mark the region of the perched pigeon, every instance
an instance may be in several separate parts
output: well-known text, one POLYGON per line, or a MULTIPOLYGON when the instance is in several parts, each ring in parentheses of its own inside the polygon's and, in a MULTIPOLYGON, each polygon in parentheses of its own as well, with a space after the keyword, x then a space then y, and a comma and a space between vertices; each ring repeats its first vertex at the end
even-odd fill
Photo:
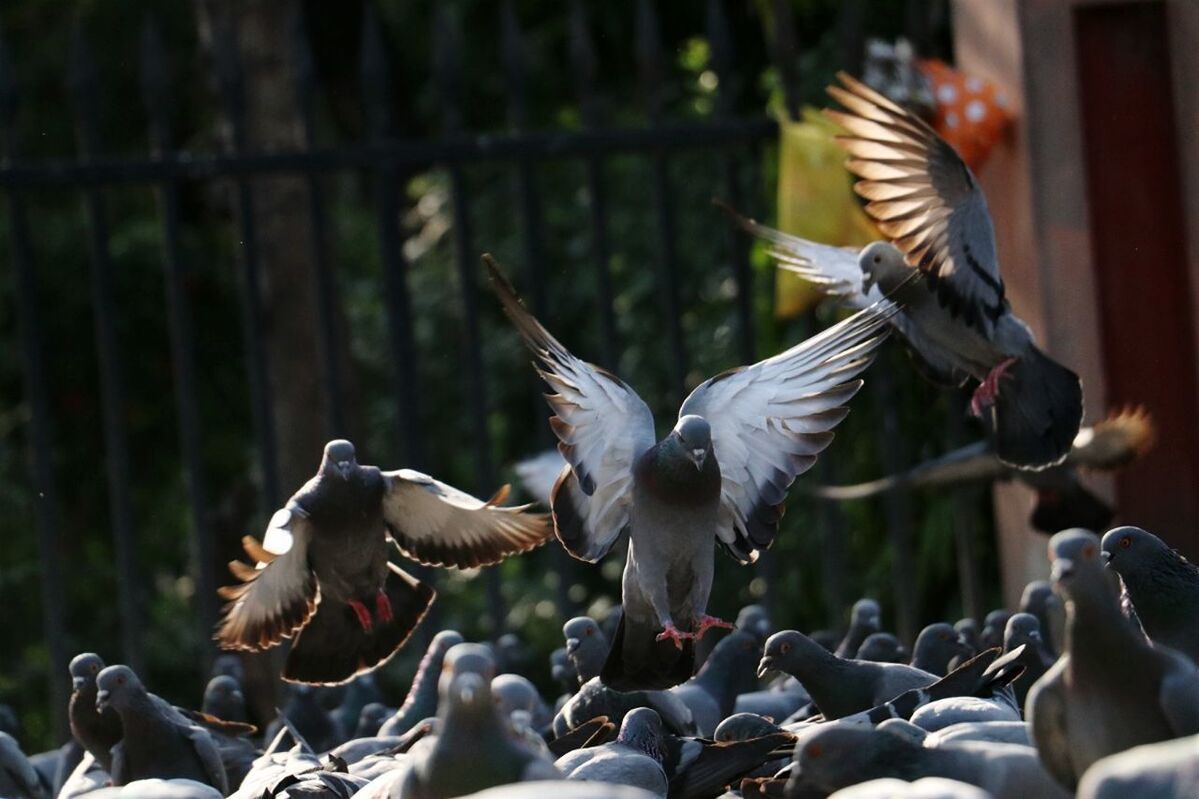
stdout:
POLYGON ((929 732, 935 732, 957 724, 984 722, 1020 722, 1023 718, 1013 699, 1000 694, 996 696, 986 698, 973 696, 946 698, 930 702, 917 709, 910 718, 911 722, 929 732))
POLYGON ((296 684, 287 687, 287 699, 280 713, 280 717, 267 728, 266 735, 267 739, 272 739, 284 725, 284 721, 316 752, 325 752, 347 739, 348 732, 342 728, 335 718, 319 704, 315 691, 310 685, 296 684))
POLYGON ((1012 615, 1010 611, 1003 609, 996 609, 987 614, 980 636, 980 643, 983 650, 1003 646, 1005 632, 1008 621, 1012 615))
POLYGON ((554 765, 570 780, 595 781, 641 788, 665 799, 668 788, 668 780, 661 761, 664 754, 661 744, 662 723, 657 713, 648 708, 636 708, 623 719, 617 739, 613 742, 571 752, 558 759, 554 765))
POLYGON ((1153 647, 1123 619, 1111 572, 1105 571, 1100 560, 1100 539, 1089 531, 1076 529, 1058 532, 1049 542, 1054 588, 1065 600, 1067 617, 1065 648, 1060 658, 1030 690, 1025 710, 1041 760, 1062 786, 1073 789, 1084 772, 1099 759, 1134 746, 1199 733, 1199 671, 1191 660, 1167 648, 1153 647))
POLYGON ((81 653, 71 660, 70 667, 73 689, 68 708, 68 717, 73 738, 109 773, 112 769, 111 748, 119 742, 122 736, 121 719, 112 707, 101 711, 97 709, 96 697, 97 693, 96 678, 105 667, 103 660, 95 653, 81 653))
POLYGON ((913 648, 911 666, 941 677, 948 673, 950 661, 956 657, 965 659, 972 655, 972 648, 960 640, 957 630, 947 623, 934 623, 925 627, 918 636, 913 648))
POLYGON ((617 691, 605 685, 597 676, 583 684, 557 714, 553 723, 554 734, 560 736, 597 717, 606 717, 614 724, 620 724, 628 713, 639 707, 649 707, 656 711, 668 729, 675 734, 688 735, 696 733, 696 725, 690 710, 684 702, 669 691, 617 691))
POLYGON ((609 644, 598 623, 589 617, 574 617, 563 626, 563 634, 566 640, 566 654, 569 661, 578 677, 579 684, 585 683, 594 677, 599 676, 602 669, 609 650, 609 644))
POLYGON ((838 501, 868 498, 892 491, 947 488, 954 485, 1018 480, 1036 492, 1036 502, 1029 520, 1033 528, 1049 534, 1071 527, 1098 529, 1108 526, 1114 510, 1079 479, 1079 470, 1113 472, 1129 464, 1152 446, 1154 437, 1153 422, 1144 408, 1126 408, 1115 412, 1093 426, 1080 428, 1067 457, 1061 464, 1037 472, 1005 466, 995 455, 993 443, 987 440, 972 443, 919 464, 905 471, 862 483, 850 485, 815 486, 810 489, 814 496, 838 501))
POLYGON ((0 796, 10 799, 46 799, 48 792, 42 783, 37 772, 21 749, 15 738, 4 732, 0 732, 0 796))
POLYGON ((881 704, 910 689, 927 687, 937 681, 936 676, 904 664, 892 663, 879 663, 842 658, 828 652, 806 636, 796 631, 782 631, 768 638, 759 667, 759 675, 771 670, 780 670, 792 675, 804 686, 825 718, 834 719, 864 711, 881 704))
POLYGON ((736 629, 717 643, 710 656, 694 678, 669 690, 690 708, 699 736, 711 737, 719 723, 733 712, 737 696, 757 687, 755 667, 759 659, 760 645, 754 636, 736 629))
POLYGON ((507 720, 501 719, 489 689, 495 667, 494 657, 485 646, 474 644, 458 644, 448 651, 439 685, 438 731, 434 737, 424 739, 409 752, 412 764, 402 781, 400 795, 408 799, 437 799, 464 795, 498 785, 531 780, 561 778, 561 774, 548 759, 524 746, 513 733, 507 720))
POLYGON ((859 660, 866 660, 876 662, 903 662, 907 660, 907 654, 897 637, 891 633, 883 632, 877 632, 869 635, 862 643, 853 657, 859 660))
POLYGON ((975 741, 1005 743, 1032 746, 1027 723, 1021 721, 984 721, 980 722, 963 722, 950 725, 927 735, 924 740, 924 746, 934 747, 946 743, 965 741, 975 741))
POLYGON ((893 778, 882 778, 866 781, 837 791, 829 795, 829 799, 995 799, 991 793, 975 786, 956 780, 934 777, 924 777, 911 782, 893 778))
POLYGON ((533 726, 540 729, 549 725, 552 720, 552 716, 534 685, 523 675, 506 673, 497 675, 491 682, 491 692, 502 713, 509 716, 513 713, 522 711, 528 713, 533 726))
POLYGON ((1038 762, 1035 752, 1029 747, 1009 744, 964 742, 929 748, 905 733, 886 729, 871 729, 835 723, 820 726, 796 745, 795 762, 805 781, 830 792, 874 778, 900 778, 941 777, 969 783, 990 792, 995 799, 1053 799, 1068 796, 1038 762))
POLYGON ((354 728, 353 738, 360 738, 377 736, 382 726, 392 715, 395 710, 379 702, 371 702, 363 707, 354 728))
POLYGON ((1082 388, 1078 376, 1038 350, 1029 327, 1011 312, 1000 275, 990 214, 977 180, 955 151, 923 121, 845 73, 838 73, 844 88, 833 86, 828 91, 846 110, 825 112, 851 134, 838 139, 849 153, 848 170, 861 178, 854 190, 868 201, 865 210, 889 240, 872 243, 859 252, 818 244, 743 220, 749 231, 773 242, 777 259, 854 308, 865 307, 884 294, 900 303, 904 310, 891 321, 901 336, 918 355, 927 375, 942 384, 959 385, 971 379, 979 382, 970 407, 977 417, 988 413, 998 459, 1017 468, 1039 469, 1057 464, 1067 457, 1082 418, 1082 388))
POLYGON ((734 624, 735 628, 749 633, 757 638, 763 644, 773 631, 773 626, 769 612, 765 607, 759 604, 751 604, 743 607, 739 612, 734 624))
POLYGON ((1042 644, 1046 653, 1055 658, 1059 654, 1064 628, 1064 608, 1061 601, 1053 591, 1052 584, 1046 580, 1033 580, 1026 585, 1020 601, 1020 611, 1035 616, 1038 620, 1042 644))
POLYGON ((593 563, 603 557, 626 530, 630 539, 622 587, 623 614, 601 677, 615 689, 666 688, 689 679, 694 668, 694 641, 713 626, 732 626, 705 613, 714 567, 714 543, 742 563, 750 563, 773 542, 787 488, 831 441, 833 428, 849 413, 845 405, 862 385, 855 377, 868 366, 897 307, 885 299, 783 353, 753 365, 728 371, 699 385, 683 403, 674 429, 657 444, 652 415, 647 405, 619 377, 574 357, 525 309, 493 260, 485 256, 493 287, 512 322, 538 360, 540 372, 551 388, 552 426, 568 464, 557 481, 551 504, 557 537, 573 556, 593 563))
POLYGON ((1102 555, 1108 567, 1120 575, 1126 601, 1132 605, 1145 633, 1154 643, 1166 645, 1199 663, 1199 568, 1154 535, 1140 528, 1125 526, 1109 530, 1102 539, 1102 555))
POLYGON ((870 634, 879 632, 881 628, 881 611, 878 602, 869 598, 862 598, 855 603, 851 611, 850 625, 845 635, 837 646, 835 652, 839 657, 848 658, 854 657, 870 634))
POLYGON ((1027 695, 1032 686, 1052 665, 1054 659, 1048 655, 1043 643, 1040 631, 1040 623, 1036 617, 1027 613, 1016 613, 1008 620, 1004 637, 1004 652, 1012 652, 1020 646, 1024 647, 1020 663, 1024 666, 1024 672, 1013 684, 1017 708, 1024 708, 1027 695))
POLYGON ((221 595, 230 601, 216 637, 224 648, 255 651, 275 646, 284 638, 297 634, 282 674, 286 681, 337 684, 380 665, 402 646, 426 612, 436 592, 389 561, 394 550, 424 564, 465 568, 491 564, 541 545, 552 532, 547 518, 520 507, 500 507, 507 495, 506 485, 486 503, 419 472, 405 469, 385 473, 372 466, 359 466, 351 442, 336 439, 326 445, 319 471, 272 518, 263 545, 248 536, 243 540, 247 553, 260 564, 256 569, 236 561, 229 568, 243 583, 221 589, 221 595))
POLYGON ((248 722, 248 718, 245 699, 238 681, 230 675, 218 675, 211 679, 205 689, 201 706, 202 712, 215 717, 229 721, 248 722))
POLYGON ((1199 796, 1199 736, 1189 736, 1175 740, 1139 746, 1103 759, 1094 764, 1082 777, 1077 794, 1078 799, 1169 799, 1199 796))
POLYGON ((421 660, 407 696, 398 711, 381 726, 379 734, 385 736, 395 736, 402 735, 423 720, 436 715, 438 704, 438 682, 446 653, 454 646, 463 642, 463 637, 456 630, 442 630, 434 636, 421 660))
POLYGON ((180 778, 195 780, 216 788, 223 794, 228 793, 227 777, 216 745, 208 730, 188 718, 160 698, 147 692, 134 672, 126 666, 116 665, 104 668, 97 677, 97 709, 101 712, 110 707, 120 716, 123 732, 121 741, 113 747, 111 775, 115 785, 151 778, 171 779, 180 778))
POLYGON ((551 676, 560 690, 564 692, 559 701, 564 703, 580 684, 579 676, 573 664, 570 660, 566 647, 559 647, 550 653, 551 676))

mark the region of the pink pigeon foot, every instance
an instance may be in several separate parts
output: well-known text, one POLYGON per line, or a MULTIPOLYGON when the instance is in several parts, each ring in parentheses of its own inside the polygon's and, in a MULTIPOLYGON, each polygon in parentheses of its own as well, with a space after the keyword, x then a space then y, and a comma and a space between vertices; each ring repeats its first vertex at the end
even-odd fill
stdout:
POLYGON ((349 600, 347 603, 354 612, 360 625, 364 631, 369 633, 372 629, 373 625, 371 617, 367 608, 363 603, 356 600, 349 600))
POLYGON ((666 625, 662 633, 656 636, 656 641, 672 640, 677 649, 682 650, 684 640, 697 638, 694 634, 680 631, 671 623, 666 625))
POLYGON ((734 625, 719 618, 704 614, 699 621, 698 628, 693 637, 697 640, 703 637, 708 630, 714 628, 734 629, 734 625))
POLYGON ((993 368, 983 380, 973 394, 970 405, 971 413, 976 417, 981 417, 985 411, 993 405, 999 389, 999 382, 1006 372, 1016 361, 1016 357, 1010 357, 1005 359, 993 368))
POLYGON ((393 621, 394 616, 388 596, 381 588, 377 593, 375 598, 376 610, 376 615, 380 621, 385 623, 393 621))

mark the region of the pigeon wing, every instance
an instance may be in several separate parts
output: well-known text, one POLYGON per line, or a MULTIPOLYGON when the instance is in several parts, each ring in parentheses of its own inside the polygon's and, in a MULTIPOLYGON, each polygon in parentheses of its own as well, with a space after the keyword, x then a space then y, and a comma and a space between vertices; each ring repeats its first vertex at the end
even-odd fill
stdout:
POLYGON ((833 438, 832 430, 849 414, 846 404, 863 384, 856 376, 871 363, 875 349, 885 338, 898 307, 884 299, 786 351, 754 365, 731 370, 702 383, 684 401, 679 415, 702 415, 711 425, 713 446, 722 477, 718 540, 728 553, 744 564, 752 561, 773 542, 786 493, 794 478, 808 469, 833 438))
POLYGON ((242 583, 219 588, 220 595, 229 601, 215 637, 223 649, 256 651, 273 646, 303 626, 315 610, 318 598, 317 582, 308 562, 307 551, 313 532, 311 523, 298 505, 291 504, 286 508, 277 511, 268 525, 265 540, 288 548, 281 554, 270 552, 249 535, 242 540, 247 553, 259 563, 254 569, 239 561, 230 562, 229 569, 242 583))
POLYGON ((907 263, 926 274, 942 305, 990 337, 1006 306, 1004 286, 999 272, 993 228, 985 198, 974 176, 952 147, 922 120, 843 72, 837 75, 844 87, 830 86, 827 92, 847 110, 826 112, 851 134, 837 138, 850 155, 846 168, 861 179, 854 188, 867 202, 865 209, 887 238, 904 253, 907 263))
POLYGON ((1182 656, 1162 649, 1158 651, 1168 655, 1173 664, 1164 674, 1159 690, 1159 704, 1175 737, 1189 736, 1199 733, 1199 676, 1194 665, 1182 656))
POLYGON ((1066 700, 1062 678, 1067 662, 1066 658, 1062 658, 1033 685, 1025 702, 1031 736, 1043 765, 1058 782, 1065 786, 1074 786, 1077 780, 1070 756, 1070 746, 1066 731, 1066 700))
POLYGON ((555 531, 564 546, 574 557, 594 563, 605 555, 629 523, 629 510, 632 500, 633 466, 637 458, 654 444, 653 416, 644 401, 615 374, 575 357, 527 311, 493 260, 484 258, 495 291, 507 315, 537 359, 537 371, 554 392, 546 397, 554 413, 549 422, 559 441, 559 450, 567 461, 550 495, 555 531))
POLYGON ((469 568, 498 563, 508 556, 530 550, 545 543, 553 533, 548 515, 530 512, 527 505, 505 507, 501 505, 509 493, 506 485, 491 499, 484 501, 418 471, 402 469, 383 473, 385 488, 383 503, 384 520, 392 537, 406 556, 424 565, 469 568))

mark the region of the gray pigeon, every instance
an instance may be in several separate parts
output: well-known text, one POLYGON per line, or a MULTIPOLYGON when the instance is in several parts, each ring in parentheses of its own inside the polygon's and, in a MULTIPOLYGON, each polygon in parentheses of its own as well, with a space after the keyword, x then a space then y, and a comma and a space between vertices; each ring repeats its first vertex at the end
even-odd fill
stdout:
POLYGON ((1061 601, 1053 591, 1052 584, 1046 580, 1035 580, 1028 583, 1022 593, 1020 604, 1020 612, 1032 614, 1038 620, 1043 648, 1048 655, 1055 659, 1060 652, 1060 646, 1064 629, 1064 607, 1061 601))
POLYGON ((805 782, 830 792, 871 779, 890 778, 912 780, 923 777, 941 777, 971 784, 990 792, 995 799, 1066 799, 1069 795, 1058 786, 1037 760, 1036 753, 1030 747, 998 743, 960 742, 929 748, 905 733, 884 728, 873 729, 835 723, 821 725, 796 745, 795 763, 805 782))
POLYGON ((669 690, 690 708, 699 736, 711 737, 722 720, 733 713, 737 695, 755 689, 757 685, 755 670, 761 646, 756 637, 746 632, 735 630, 717 643, 711 654, 694 678, 669 690))
POLYGON ((1073 789, 1084 772, 1099 759, 1134 746, 1199 733, 1199 671, 1190 660, 1168 648, 1152 646, 1127 623, 1120 610, 1113 574, 1102 567, 1099 538, 1089 531, 1074 529, 1057 533, 1049 542, 1054 588, 1066 603, 1067 621, 1064 654, 1032 688, 1027 697, 1026 713, 1040 757, 1061 785, 1073 789))
POLYGON ((955 151, 923 121, 848 75, 837 74, 844 88, 833 86, 827 90, 847 111, 827 110, 828 115, 851 134, 837 138, 850 155, 846 168, 861 179, 854 188, 867 202, 865 210, 888 240, 871 243, 859 252, 811 242, 745 221, 750 231, 773 242, 780 262, 858 309, 885 295, 904 307, 891 321, 932 379, 947 386, 979 381, 970 408, 977 417, 987 415, 995 440, 996 457, 1016 468, 1040 469, 1060 463, 1067 456, 1082 421, 1082 388, 1078 376, 1038 350, 1030 328, 1011 311, 1000 274, 990 214, 977 180, 955 151))
POLYGON ((598 717, 605 717, 614 724, 620 724, 628 713, 639 707, 654 708, 670 732, 682 735, 695 734, 696 728, 691 711, 683 701, 669 691, 617 691, 605 685, 598 676, 583 684, 556 715, 553 724, 554 735, 561 736, 598 717))
POLYGON ((1078 799, 1172 799, 1199 796, 1199 736, 1189 736, 1175 740, 1139 746, 1103 759, 1094 764, 1082 777, 1077 794, 1078 799))
POLYGON ((862 598, 855 603, 851 611, 850 625, 846 633, 837 646, 835 653, 840 657, 849 658, 854 657, 869 636, 881 630, 881 611, 878 602, 869 598, 862 598))
POLYGON ((595 781, 641 788, 665 799, 668 788, 668 780, 660 758, 665 756, 660 743, 663 732, 661 718, 650 708, 637 708, 624 717, 617 739, 613 742, 571 752, 555 761, 555 766, 570 780, 595 781))
POLYGON ((769 611, 763 606, 759 604, 751 604, 743 607, 739 612, 734 625, 736 629, 745 631, 757 637, 760 643, 764 642, 774 630, 769 611))
POLYGON ((15 738, 5 732, 0 732, 0 795, 6 799, 46 799, 48 793, 41 781, 37 772, 21 749, 15 738))
POLYGON ((563 702, 576 690, 580 683, 579 677, 572 662, 570 661, 566 647, 559 647, 550 653, 551 676, 560 690, 564 692, 563 697, 559 700, 563 702))
POLYGON ((465 568, 491 564, 544 543, 552 532, 547 518, 520 507, 500 507, 507 495, 506 486, 485 502, 419 472, 405 469, 385 473, 372 466, 359 466, 352 443, 337 439, 326 444, 319 471, 272 517, 263 544, 248 536, 243 541, 248 555, 260 565, 255 569, 235 560, 229 567, 241 584, 220 589, 229 604, 216 636, 223 648, 256 651, 275 646, 284 638, 296 635, 282 677, 293 682, 338 684, 381 665, 401 647, 426 613, 436 592, 388 560, 395 551, 426 565, 465 568))
POLYGON ((496 787, 471 795, 469 799, 654 799, 655 794, 635 787, 609 784, 574 781, 548 780, 538 782, 496 787))
POLYGON ((202 712, 215 717, 229 721, 248 722, 248 718, 245 699, 238 681, 230 675, 218 675, 211 679, 205 689, 201 706, 202 712))
POLYGON ((379 734, 385 736, 401 736, 426 718, 436 715, 438 704, 438 682, 446 653, 454 646, 464 641, 461 634, 453 630, 442 630, 434 636, 420 662, 408 694, 398 711, 381 726, 379 734))
POLYGON ((996 609, 987 614, 980 636, 980 644, 982 649, 988 649, 1003 646, 1005 632, 1008 621, 1012 615, 1011 611, 1004 609, 996 609))
POLYGON ((1004 637, 1004 652, 1011 652, 1020 646, 1024 647, 1020 663, 1024 666, 1024 672, 1013 684, 1013 688, 1017 707, 1022 709, 1025 705, 1027 694, 1035 682, 1052 666, 1054 658, 1049 657, 1044 646, 1037 617, 1027 613, 1016 613, 1008 621, 1004 637))
POLYGON ((949 664, 955 657, 965 659, 973 654, 972 648, 960 640, 958 633, 953 626, 946 623, 935 623, 927 626, 920 632, 913 647, 913 656, 910 664, 914 667, 941 677, 949 672, 949 664))
POLYGON ((599 676, 602 669, 609 650, 609 644, 597 622, 588 616, 574 617, 563 626, 563 634, 566 640, 566 654, 569 661, 578 677, 579 684, 585 683, 594 677, 599 676))
POLYGON ((936 676, 904 664, 892 663, 879 663, 842 658, 823 649, 820 645, 801 633, 792 630, 777 633, 768 639, 758 668, 759 676, 770 670, 779 670, 792 675, 801 683, 826 719, 834 719, 868 710, 912 689, 926 687, 937 681, 936 676))
POLYGON ((1032 746, 1027 723, 1021 721, 986 721, 982 722, 964 722, 951 725, 929 734, 924 738, 924 746, 936 747, 944 743, 966 741, 975 741, 1005 743, 1032 746))
POLYGON ((706 613, 717 544, 740 563, 751 563, 773 542, 788 487, 831 442, 833 428, 849 413, 846 404, 863 383, 855 377, 868 366, 897 308, 886 299, 788 350, 756 364, 727 371, 697 387, 682 404, 677 424, 657 443, 652 413, 638 395, 615 375, 576 358, 527 311, 492 259, 484 256, 493 287, 511 321, 538 360, 540 373, 555 393, 547 398, 555 413, 550 422, 569 465, 556 484, 551 505, 557 537, 573 556, 593 563, 603 557, 626 530, 630 539, 622 586, 623 613, 601 678, 616 690, 671 687, 691 677, 694 665, 694 642, 713 626, 732 626, 706 613))
POLYGON ((149 778, 132 782, 119 787, 102 788, 86 794, 87 799, 220 799, 221 793, 209 785, 191 779, 179 778, 167 779, 149 778))
POLYGON ((1156 536, 1140 528, 1125 526, 1109 530, 1102 538, 1102 554, 1108 567, 1120 575, 1126 602, 1131 604, 1145 633, 1153 643, 1163 644, 1199 662, 1199 568, 1156 536))
POLYGON ((146 690, 134 672, 125 665, 112 665, 102 670, 97 677, 97 709, 101 712, 110 707, 119 715, 123 730, 122 740, 113 747, 111 775, 115 786, 150 778, 170 779, 179 778, 195 780, 216 788, 223 794, 228 793, 227 779, 218 748, 209 732, 164 701, 146 690))
POLYGON ((266 729, 266 739, 273 739, 281 728, 289 726, 316 752, 326 752, 346 740, 347 733, 332 715, 319 704, 314 687, 302 684, 287 686, 287 699, 277 719, 266 729))
POLYGON ((378 735, 382 726, 393 714, 394 710, 379 702, 371 702, 364 706, 361 711, 353 733, 353 738, 373 737, 378 735))
POLYGON ((935 732, 957 724, 988 722, 1022 722, 1021 714, 1013 700, 1002 695, 992 697, 979 697, 971 696, 946 698, 930 702, 917 709, 911 716, 912 723, 930 732, 935 732))
POLYGON ((843 789, 829 795, 829 799, 995 799, 991 793, 975 786, 960 781, 935 777, 926 777, 910 782, 893 778, 881 778, 867 781, 843 789))
POLYGON ((507 719, 501 719, 490 690, 495 668, 494 657, 486 646, 475 644, 458 644, 448 651, 439 684, 438 730, 434 737, 422 739, 409 753, 412 765, 403 779, 400 794, 405 799, 443 799, 465 795, 498 785, 532 780, 561 778, 561 774, 548 759, 524 746, 515 735, 507 719))
POLYGON ((532 682, 520 674, 505 673, 497 675, 492 681, 491 690, 497 705, 503 714, 509 716, 514 712, 522 711, 528 713, 533 727, 540 729, 549 725, 552 721, 552 716, 532 682))
POLYGON ((904 662, 908 659, 906 651, 897 637, 891 633, 883 632, 877 632, 869 635, 862 643, 853 657, 859 660, 866 660, 876 662, 904 662))
POLYGON ((110 751, 122 738, 121 720, 112 707, 102 711, 97 710, 96 701, 97 690, 96 677, 105 667, 103 660, 95 653, 81 653, 72 659, 69 668, 72 679, 73 689, 68 708, 68 715, 71 732, 76 741, 95 758, 105 771, 111 772, 112 766, 110 751))

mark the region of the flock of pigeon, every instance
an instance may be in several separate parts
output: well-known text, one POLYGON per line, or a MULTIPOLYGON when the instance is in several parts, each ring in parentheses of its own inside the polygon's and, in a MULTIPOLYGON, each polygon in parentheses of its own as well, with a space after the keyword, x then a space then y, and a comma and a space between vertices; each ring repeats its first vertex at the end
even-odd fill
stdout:
MULTIPOLYGON (((527 311, 493 259, 484 258, 493 288, 546 384, 562 461, 548 494, 549 515, 507 504, 507 486, 483 501, 419 472, 362 466, 347 440, 327 444, 318 472, 272 517, 262 542, 247 535, 242 544, 254 565, 236 562, 216 640, 227 651, 261 651, 291 640, 282 676, 290 685, 287 703, 261 734, 249 721, 238 655, 220 656, 198 712, 176 707, 150 692, 131 669, 83 652, 71 662, 71 742, 26 759, 13 736, 0 732, 0 796, 182 799, 295 797, 435 799, 464 796, 562 799, 676 797, 926 797, 1199 797, 1199 570, 1146 530, 1120 526, 1099 537, 1075 523, 1050 538, 1051 580, 1029 584, 1018 611, 928 625, 909 650, 881 627, 878 603, 858 601, 845 637, 776 629, 765 608, 749 605, 732 624, 706 613, 717 546, 740 563, 751 563, 774 542, 788 489, 829 444, 881 341, 895 331, 930 377, 956 385, 977 381, 970 409, 985 422, 996 467, 1056 486, 1095 456, 1097 432, 1081 429, 1082 391, 1077 376, 1041 352, 1004 297, 986 202, 973 176, 951 147, 918 118, 845 74, 831 93, 858 190, 886 239, 854 252, 789 236, 733 214, 741 227, 770 241, 775 258, 853 308, 853 315, 779 355, 714 376, 689 394, 670 433, 658 440, 650 408, 617 376, 576 357, 527 311), (548 665, 562 695, 547 702, 509 647, 467 642, 451 629, 434 635, 403 704, 391 708, 370 674, 405 644, 435 599, 435 591, 392 561, 399 555, 427 566, 473 569, 530 550, 555 537, 572 556, 593 563, 627 540, 621 607, 605 619, 571 618, 548 665)), ((1071 519, 1071 493, 1044 520, 1071 519)))

